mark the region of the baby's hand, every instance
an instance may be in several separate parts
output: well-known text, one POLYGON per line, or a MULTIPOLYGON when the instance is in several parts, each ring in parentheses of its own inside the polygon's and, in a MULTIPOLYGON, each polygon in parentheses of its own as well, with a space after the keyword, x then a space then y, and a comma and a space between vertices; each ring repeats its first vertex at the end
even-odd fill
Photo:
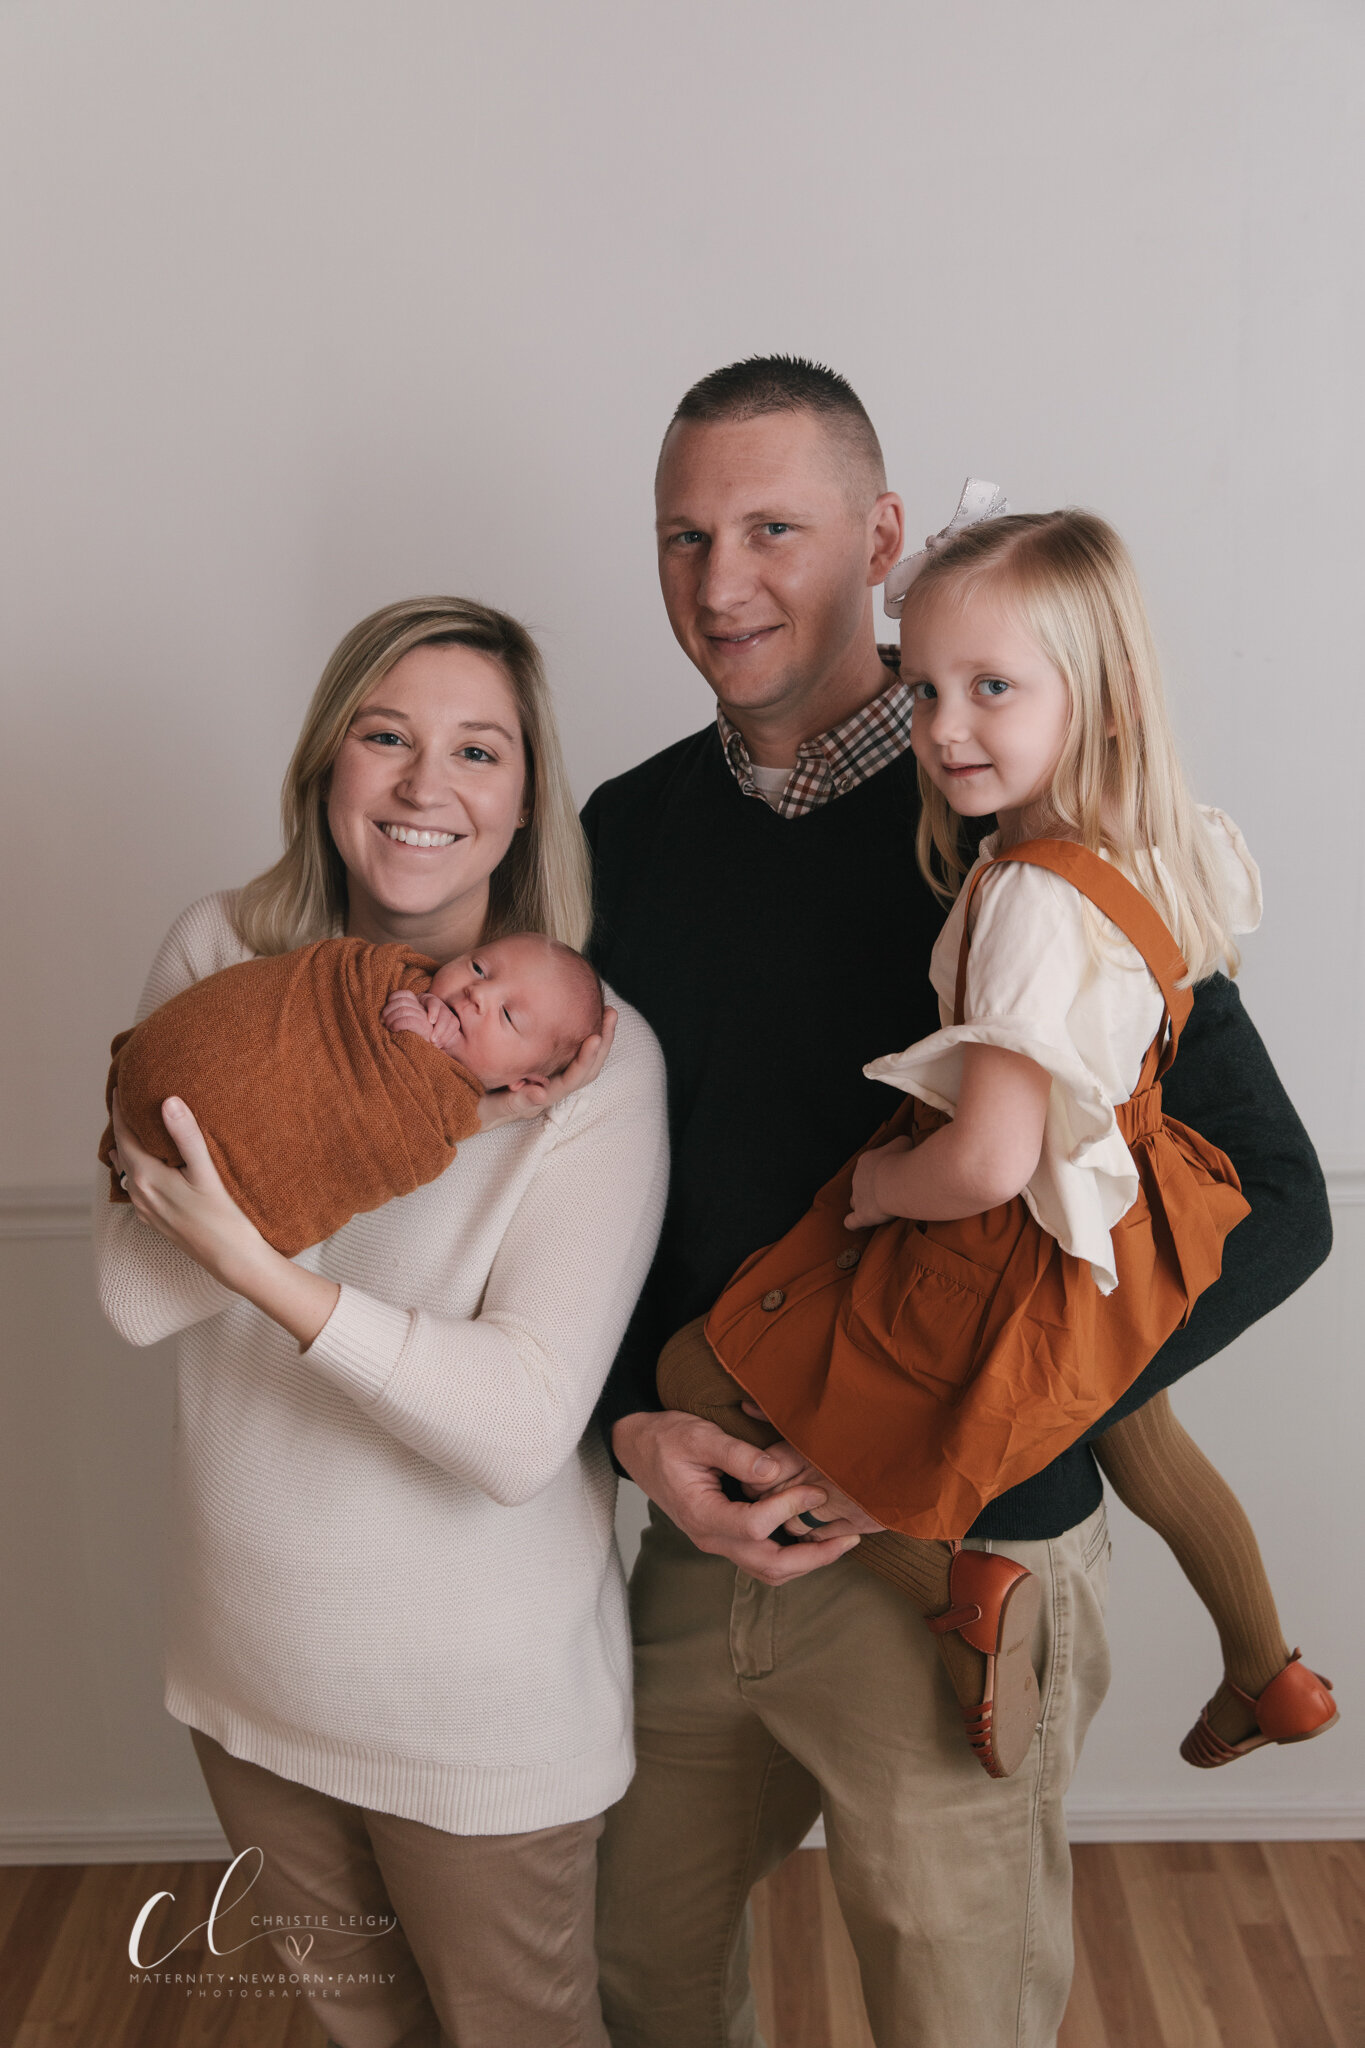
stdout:
POLYGON ((435 1042, 434 1030, 423 1001, 413 991, 401 989, 390 995, 381 1013, 381 1021, 391 1032, 412 1031, 431 1042, 435 1042))
POLYGON ((451 1008, 440 998, 430 992, 421 999, 432 1044, 453 1057, 462 1057, 464 1052, 462 1034, 457 1020, 451 1008))

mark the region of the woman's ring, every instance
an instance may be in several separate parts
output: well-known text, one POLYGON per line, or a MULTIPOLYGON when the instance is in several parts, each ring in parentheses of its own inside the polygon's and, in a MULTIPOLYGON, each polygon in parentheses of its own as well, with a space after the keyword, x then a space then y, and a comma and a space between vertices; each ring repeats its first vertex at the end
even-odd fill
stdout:
POLYGON ((828 1522, 818 1518, 808 1511, 804 1511, 799 1514, 798 1518, 809 1527, 813 1529, 819 1529, 829 1526, 828 1522))

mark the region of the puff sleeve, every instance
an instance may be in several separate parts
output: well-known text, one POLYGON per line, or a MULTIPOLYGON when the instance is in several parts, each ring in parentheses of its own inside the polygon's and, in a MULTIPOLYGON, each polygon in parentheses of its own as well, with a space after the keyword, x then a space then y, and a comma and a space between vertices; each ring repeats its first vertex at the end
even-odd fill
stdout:
MULTIPOLYGON (((1114 1116, 1114 1105, 1131 1094, 1144 1051, 1161 1021, 1161 997, 1135 950, 1066 881, 1041 868, 1006 863, 982 881, 968 960, 963 1022, 943 1028, 904 1051, 873 1060, 864 1072, 953 1115, 960 1092, 964 1048, 974 1044, 999 1047, 1034 1060, 1051 1078, 1042 1152, 1036 1172, 1022 1193, 1035 1219, 1075 1256, 1088 1261, 1103 1293, 1116 1285, 1110 1232, 1136 1199, 1139 1178, 1114 1116)), ((935 950, 932 972, 944 1014, 950 1018, 962 924, 960 897, 935 950)))

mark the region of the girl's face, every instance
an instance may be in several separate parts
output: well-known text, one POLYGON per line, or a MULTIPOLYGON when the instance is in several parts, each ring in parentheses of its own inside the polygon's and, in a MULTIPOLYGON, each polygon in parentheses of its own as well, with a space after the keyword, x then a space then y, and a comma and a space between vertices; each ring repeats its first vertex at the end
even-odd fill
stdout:
POLYGON ((920 604, 908 603, 902 620, 901 675, 915 693, 910 743, 918 761, 957 814, 971 817, 996 814, 1007 845, 1025 833, 1025 811, 1047 795, 1064 746, 1070 711, 1069 691, 1062 675, 1002 597, 985 587, 961 602, 949 588, 933 594, 920 604))
POLYGON ((505 855, 521 819, 526 762, 517 704, 510 684, 497 661, 473 649, 454 645, 423 645, 410 650, 382 677, 352 720, 330 775, 327 822, 348 874, 348 933, 378 942, 400 941, 441 958, 464 952, 480 939, 487 911, 489 877, 505 855))

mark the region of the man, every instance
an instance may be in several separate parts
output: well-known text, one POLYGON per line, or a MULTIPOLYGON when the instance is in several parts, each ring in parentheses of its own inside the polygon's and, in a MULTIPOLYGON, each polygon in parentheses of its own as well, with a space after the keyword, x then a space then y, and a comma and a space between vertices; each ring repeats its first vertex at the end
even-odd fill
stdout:
MULTIPOLYGON (((929 1633, 904 1597, 842 1559, 851 1537, 778 1548, 771 1531, 824 1498, 789 1446, 763 1455, 693 1417, 659 1412, 652 1372, 663 1341, 708 1305, 746 1254, 780 1235, 900 1098, 862 1078, 863 1061, 938 1028, 927 964, 942 917, 915 864, 917 800, 907 695, 874 640, 874 592, 904 550, 901 502, 888 491, 872 424, 844 379, 799 360, 769 357, 715 372, 686 395, 663 441, 656 484, 661 587, 675 636, 718 696, 718 722, 595 792, 584 812, 599 883, 596 964, 657 1030, 668 1062, 674 1174, 660 1249, 602 1404, 616 1459, 656 1503, 631 1588, 637 1647, 637 1778, 610 1818, 602 1852, 600 1937, 605 2009, 615 2048, 746 2048, 754 2039, 744 1900, 824 1813, 832 1874, 855 1947, 878 2048, 1047 2048, 1063 2015, 1071 1976, 1070 1871, 1061 1800, 1109 1674, 1102 1618, 1108 1549, 1098 1472, 1083 1444, 990 1506, 971 1540, 998 1540, 1041 1579, 1044 1601, 1034 1644, 1044 1710, 1030 1758, 1010 1781, 989 1781, 970 1753, 929 1633), (751 1502, 741 1486, 779 1489, 751 1502)), ((1324 1189, 1310 1145, 1229 982, 1203 985, 1165 1093, 1169 1107, 1226 1149, 1243 1178, 1254 1213, 1229 1240, 1224 1274, 1110 1419, 1115 1419, 1218 1349, 1307 1277, 1329 1244, 1324 1189)))

